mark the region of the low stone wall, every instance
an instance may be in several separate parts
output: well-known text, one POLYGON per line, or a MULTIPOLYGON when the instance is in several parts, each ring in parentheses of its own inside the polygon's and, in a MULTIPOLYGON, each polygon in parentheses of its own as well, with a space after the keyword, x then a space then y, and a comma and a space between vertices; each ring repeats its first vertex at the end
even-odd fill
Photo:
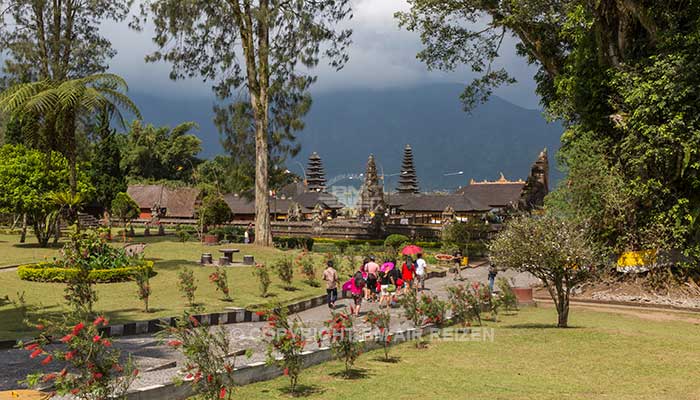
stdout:
MULTIPOLYGON (((130 392, 126 396, 127 400, 183 400, 195 395, 187 381, 178 386, 173 383, 164 384, 141 388, 130 392)), ((248 385, 252 383, 271 380, 283 375, 283 371, 279 367, 261 362, 257 362, 246 366, 234 369, 233 376, 234 384, 238 386, 248 385)), ((394 337, 391 346, 410 341, 432 334, 436 328, 433 324, 417 329, 413 328, 405 330, 400 330, 393 333, 394 337)), ((306 368, 332 360, 335 356, 329 347, 322 347, 316 350, 302 353, 304 368, 306 368)), ((382 344, 373 341, 363 341, 365 351, 381 348, 382 344)))

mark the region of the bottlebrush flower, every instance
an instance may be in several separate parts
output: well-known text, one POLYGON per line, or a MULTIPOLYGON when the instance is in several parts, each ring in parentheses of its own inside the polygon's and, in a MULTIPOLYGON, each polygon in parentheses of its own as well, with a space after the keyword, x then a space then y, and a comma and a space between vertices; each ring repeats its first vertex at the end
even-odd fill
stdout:
POLYGON ((77 336, 82 329, 84 328, 84 324, 81 322, 77 324, 73 327, 72 335, 77 336))
POLYGON ((45 328, 46 327, 42 324, 37 324, 36 327, 36 329, 40 330, 44 330, 45 328))
POLYGON ((39 344, 37 343, 33 343, 26 346, 25 345, 25 350, 30 351, 32 351, 39 347, 39 344))
POLYGON ((222 387, 219 393, 219 399, 224 399, 226 396, 226 388, 224 387, 222 387))
POLYGON ((182 342, 178 340, 172 340, 167 343, 167 345, 173 347, 177 347, 183 344, 182 343, 182 342))
POLYGON ((92 339, 94 343, 96 343, 100 341, 101 339, 102 338, 98 335, 93 336, 93 339, 92 339))
POLYGON ((59 340, 63 343, 66 343, 70 341, 71 341, 74 336, 73 334, 68 334, 59 340))
POLYGON ((54 373, 49 373, 42 378, 43 382, 47 382, 52 380, 56 378, 56 374, 54 373))
POLYGON ((69 360, 73 359, 76 353, 76 351, 69 351, 71 352, 66 352, 64 356, 65 360, 69 360))
POLYGON ((198 327, 199 326, 199 322, 194 316, 190 316, 189 319, 192 324, 194 327, 198 327))
POLYGON ((42 365, 46 365, 50 363, 53 359, 52 355, 48 355, 41 363, 42 365))
POLYGON ((103 339, 102 341, 102 345, 106 347, 111 347, 112 343, 111 341, 107 339, 103 339))
POLYGON ((288 376, 289 374, 289 369, 287 368, 285 368, 283 373, 284 373, 285 376, 288 376))
POLYGON ((72 389, 70 391, 71 394, 76 395, 80 392, 80 389, 76 388, 72 389))
POLYGON ((39 348, 37 348, 30 354, 30 358, 33 359, 37 357, 38 356, 43 353, 43 350, 39 348))
POLYGON ((103 374, 99 372, 94 372, 93 375, 94 379, 101 379, 103 376, 103 374))
POLYGON ((105 318, 101 316, 99 316, 94 320, 93 325, 93 326, 97 326, 104 322, 105 320, 105 318))

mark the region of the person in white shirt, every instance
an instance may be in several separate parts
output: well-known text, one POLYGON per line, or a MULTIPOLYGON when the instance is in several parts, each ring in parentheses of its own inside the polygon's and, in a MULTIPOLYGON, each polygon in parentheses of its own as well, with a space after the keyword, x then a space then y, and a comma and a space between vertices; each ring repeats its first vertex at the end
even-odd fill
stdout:
POLYGON ((426 261, 423 258, 421 253, 417 254, 416 267, 415 273, 417 282, 416 283, 416 288, 420 287, 420 290, 423 291, 424 290, 426 274, 427 273, 426 269, 427 265, 426 261))

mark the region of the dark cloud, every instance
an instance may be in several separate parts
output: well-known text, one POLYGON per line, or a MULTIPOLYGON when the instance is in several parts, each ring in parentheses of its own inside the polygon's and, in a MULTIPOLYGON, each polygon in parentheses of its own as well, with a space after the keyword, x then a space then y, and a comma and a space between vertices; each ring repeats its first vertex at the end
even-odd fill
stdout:
MULTIPOLYGON (((398 10, 406 10, 408 6, 405 0, 354 0, 354 18, 347 24, 354 30, 353 44, 350 50, 350 60, 344 69, 338 72, 324 65, 315 70, 319 78, 314 91, 331 91, 335 89, 360 88, 375 88, 408 86, 430 82, 467 82, 474 76, 466 68, 451 72, 429 71, 414 57, 421 47, 419 38, 416 34, 399 29, 393 15, 398 10)), ((210 85, 197 79, 173 82, 168 77, 170 66, 164 63, 148 64, 144 63, 144 56, 155 49, 151 40, 152 28, 148 27, 142 32, 131 31, 125 24, 106 24, 102 29, 113 42, 118 54, 111 63, 111 70, 124 76, 133 88, 155 95, 203 97, 211 98, 210 85)), ((538 103, 532 78, 536 69, 515 54, 514 39, 504 42, 503 54, 498 63, 510 70, 519 81, 516 85, 499 89, 497 94, 523 107, 536 108, 538 103)))

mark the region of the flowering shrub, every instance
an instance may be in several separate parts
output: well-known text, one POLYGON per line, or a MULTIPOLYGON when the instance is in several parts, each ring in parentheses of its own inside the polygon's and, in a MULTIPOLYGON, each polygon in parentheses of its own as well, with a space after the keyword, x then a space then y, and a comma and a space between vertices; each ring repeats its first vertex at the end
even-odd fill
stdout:
POLYGON ((466 287, 462 285, 448 288, 448 295, 453 318, 455 322, 470 323, 475 320, 480 326, 482 323, 482 310, 490 310, 492 317, 496 318, 498 304, 493 301, 491 293, 488 287, 477 282, 474 282, 466 287))
POLYGON ((517 298, 510 284, 507 279, 503 278, 497 278, 496 284, 498 288, 500 293, 498 299, 499 303, 503 306, 506 311, 518 310, 517 298))
MULTIPOLYGON (((41 365, 48 365, 55 361, 65 361, 67 365, 59 372, 54 372, 46 374, 38 373, 27 376, 26 382, 28 386, 33 387, 40 383, 52 383, 56 391, 50 395, 72 395, 80 399, 95 400, 103 400, 123 397, 130 385, 139 373, 129 357, 124 364, 120 362, 120 351, 113 348, 110 339, 102 337, 99 332, 98 327, 107 325, 108 321, 100 316, 92 322, 81 322, 73 326, 60 340, 65 345, 65 349, 48 351, 44 347, 50 343, 45 332, 42 332, 38 341, 26 344, 20 343, 23 348, 31 353, 29 357, 33 359, 41 359, 41 365)), ((46 330, 44 326, 40 324, 39 329, 46 330)))
POLYGON ((343 360, 345 367, 345 376, 350 376, 352 367, 357 359, 362 353, 362 343, 356 340, 355 336, 353 318, 344 313, 332 312, 331 318, 323 323, 327 329, 323 331, 322 335, 329 338, 331 348, 334 354, 339 358, 343 360))
POLYGON ((258 315, 266 318, 268 322, 268 326, 264 332, 264 340, 267 344, 267 361, 268 365, 276 365, 283 369, 284 375, 288 377, 290 381, 290 392, 295 393, 298 381, 303 365, 302 353, 306 345, 306 342, 302 332, 304 327, 302 322, 297 318, 291 321, 288 318, 286 307, 281 306, 268 311, 258 313, 258 315), (278 360, 275 355, 280 354, 282 358, 278 360))
POLYGON ((256 264, 253 270, 253 275, 257 278, 259 286, 260 294, 263 298, 268 296, 268 290, 271 280, 268 269, 264 264, 256 264))
POLYGON ((183 268, 178 274, 178 288, 183 296, 187 301, 190 307, 195 307, 195 294, 197 287, 195 278, 192 270, 187 268, 183 268))
POLYGON ((94 288, 94 283, 90 278, 90 269, 84 264, 78 264, 77 273, 70 278, 64 290, 64 298, 69 306, 72 308, 75 315, 78 319, 88 319, 92 317, 93 309, 93 305, 97 300, 97 293, 94 288))
POLYGON ((369 311, 366 315, 365 320, 370 326, 372 330, 378 331, 378 334, 374 336, 376 341, 382 344, 386 361, 390 361, 389 355, 389 351, 393 336, 390 332, 390 328, 391 314, 387 311, 369 311))
POLYGON ((139 300, 143 301, 144 305, 144 312, 149 313, 149 299, 151 294, 150 279, 150 271, 145 270, 141 270, 133 276, 137 285, 137 295, 139 300))
POLYGON ((420 314, 424 316, 424 323, 427 324, 433 323, 439 326, 445 322, 445 317, 447 309, 447 303, 436 296, 432 296, 422 295, 420 300, 419 309, 420 314))
POLYGON ((225 301, 232 301, 232 298, 230 296, 230 291, 228 286, 228 282, 226 270, 221 268, 217 267, 215 272, 214 272, 209 275, 209 279, 216 287, 217 291, 221 291, 223 293, 225 301))
POLYGON ((176 325, 159 332, 157 336, 169 346, 178 350, 185 356, 186 360, 183 370, 184 380, 180 378, 176 379, 177 384, 189 383, 195 393, 205 399, 228 399, 232 396, 228 389, 233 383, 233 374, 235 362, 235 357, 229 357, 230 349, 230 340, 225 329, 221 327, 211 329, 207 326, 200 324, 198 320, 191 315, 185 314, 183 318, 178 319, 176 325))
POLYGON ((316 287, 320 286, 316 276, 316 272, 314 260, 309 254, 307 250, 303 250, 297 257, 295 261, 301 272, 305 277, 305 282, 311 286, 316 287))
POLYGON ((278 260, 275 264, 275 269, 280 279, 284 284, 286 290, 293 290, 294 288, 292 283, 293 279, 293 264, 291 259, 287 258, 283 258, 278 260))

